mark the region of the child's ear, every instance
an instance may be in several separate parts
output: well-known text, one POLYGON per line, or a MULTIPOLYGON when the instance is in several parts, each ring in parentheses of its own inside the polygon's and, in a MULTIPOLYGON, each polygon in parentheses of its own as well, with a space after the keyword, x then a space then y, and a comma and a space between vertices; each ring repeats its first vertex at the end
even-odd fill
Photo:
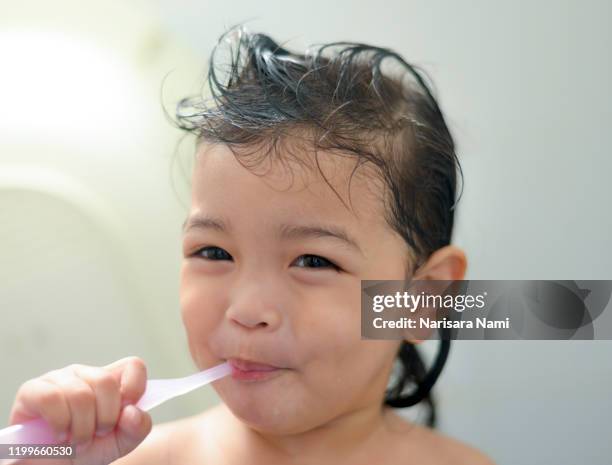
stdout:
MULTIPOLYGON (((446 281, 463 280, 464 278, 467 266, 467 259, 465 253, 459 248, 452 245, 448 245, 437 250, 430 256, 426 263, 421 266, 415 273, 411 279, 416 280, 441 280, 446 281)), ((405 341, 415 344, 419 344, 430 337, 434 329, 419 328, 418 330, 405 330, 405 341)), ((425 318, 435 319, 435 309, 427 308, 419 308, 419 315, 425 318)))
POLYGON ((426 263, 420 266, 412 277, 415 280, 463 280, 464 278, 467 266, 467 259, 463 250, 453 245, 449 245, 439 249, 432 253, 426 263))

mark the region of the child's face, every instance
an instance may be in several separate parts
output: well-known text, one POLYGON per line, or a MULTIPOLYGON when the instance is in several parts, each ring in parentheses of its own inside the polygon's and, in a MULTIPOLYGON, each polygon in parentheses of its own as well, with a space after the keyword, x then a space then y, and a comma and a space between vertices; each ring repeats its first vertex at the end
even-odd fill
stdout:
MULTIPOLYGON (((184 238, 180 290, 182 315, 192 356, 201 370, 232 357, 283 367, 266 380, 247 381, 226 377, 214 383, 215 389, 234 414, 256 430, 274 433, 294 433, 308 430, 350 411, 380 407, 399 341, 362 340, 360 329, 360 281, 364 279, 404 279, 406 244, 384 221, 382 202, 374 178, 361 178, 359 168, 351 181, 351 196, 354 214, 344 206, 315 168, 293 165, 290 172, 278 165, 258 167, 255 172, 265 175, 257 176, 241 165, 226 146, 201 146, 193 175, 191 213, 213 218, 224 223, 226 230, 208 227, 187 229, 184 238), (295 234, 284 238, 279 232, 282 227, 321 226, 342 230, 356 243, 354 247, 335 237, 295 234), (336 264, 341 270, 336 272, 327 261, 307 256, 316 255, 336 264), (207 246, 209 251, 194 253, 207 246)), ((318 161, 327 178, 348 205, 348 180, 356 159, 350 157, 339 157, 320 152, 318 161)))

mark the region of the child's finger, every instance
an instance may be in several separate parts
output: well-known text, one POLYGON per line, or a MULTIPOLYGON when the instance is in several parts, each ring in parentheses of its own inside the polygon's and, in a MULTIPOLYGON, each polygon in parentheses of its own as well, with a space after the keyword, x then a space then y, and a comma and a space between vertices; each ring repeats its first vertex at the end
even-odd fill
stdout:
POLYGON ((60 375, 47 378, 51 382, 57 385, 62 391, 70 409, 70 442, 74 444, 80 444, 86 442, 92 438, 95 430, 96 416, 96 401, 95 394, 90 385, 70 371, 62 371, 60 375))
POLYGON ((118 419, 120 411, 121 401, 120 387, 115 377, 107 370, 96 367, 80 366, 75 369, 76 374, 82 379, 87 382, 95 394, 96 404, 96 420, 95 425, 96 435, 101 436, 114 429, 118 419))
POLYGON ((144 393, 146 388, 147 374, 146 366, 143 360, 138 357, 132 356, 117 362, 122 362, 110 370, 115 372, 121 370, 120 386, 122 405, 129 403, 136 403, 144 393))
POLYGON ((121 386, 121 382, 123 373, 129 364, 134 363, 135 359, 140 359, 135 356, 129 356, 117 360, 107 365, 100 367, 110 372, 120 386, 121 386))
POLYGON ((122 411, 119 419, 116 440, 117 448, 121 456, 126 455, 140 444, 150 432, 152 428, 152 420, 149 414, 139 409, 133 405, 127 405, 122 411))
POLYGON ((25 422, 38 417, 42 417, 49 425, 59 437, 60 433, 65 432, 69 429, 71 421, 70 409, 67 401, 61 389, 53 383, 47 380, 40 378, 35 378, 27 381, 21 385, 16 395, 16 400, 10 414, 9 425, 25 422))

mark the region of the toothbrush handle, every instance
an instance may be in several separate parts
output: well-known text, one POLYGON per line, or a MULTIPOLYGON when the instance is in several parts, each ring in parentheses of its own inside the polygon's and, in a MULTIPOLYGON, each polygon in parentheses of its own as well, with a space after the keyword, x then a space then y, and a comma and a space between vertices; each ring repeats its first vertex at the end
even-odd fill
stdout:
POLYGON ((60 444, 60 442, 56 437, 55 433, 45 420, 41 418, 37 418, 23 423, 10 426, 0 430, 0 443, 5 444, 60 444))
MULTIPOLYGON (((226 362, 202 372, 180 379, 147 380, 146 391, 136 405, 140 409, 146 411, 172 398, 186 393, 198 387, 202 386, 231 373, 231 366, 226 362)), ((61 444, 53 430, 43 418, 37 418, 23 423, 10 426, 0 430, 0 444, 61 444)))

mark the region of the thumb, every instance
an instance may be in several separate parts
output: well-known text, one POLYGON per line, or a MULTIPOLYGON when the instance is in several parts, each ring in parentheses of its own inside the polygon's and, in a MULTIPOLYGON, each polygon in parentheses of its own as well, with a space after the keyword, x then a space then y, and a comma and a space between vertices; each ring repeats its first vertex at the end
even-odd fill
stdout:
POLYGON ((152 420, 150 414, 129 403, 122 411, 118 422, 118 426, 116 432, 116 437, 117 449, 122 457, 126 455, 138 446, 146 437, 150 432, 152 428, 152 420))

